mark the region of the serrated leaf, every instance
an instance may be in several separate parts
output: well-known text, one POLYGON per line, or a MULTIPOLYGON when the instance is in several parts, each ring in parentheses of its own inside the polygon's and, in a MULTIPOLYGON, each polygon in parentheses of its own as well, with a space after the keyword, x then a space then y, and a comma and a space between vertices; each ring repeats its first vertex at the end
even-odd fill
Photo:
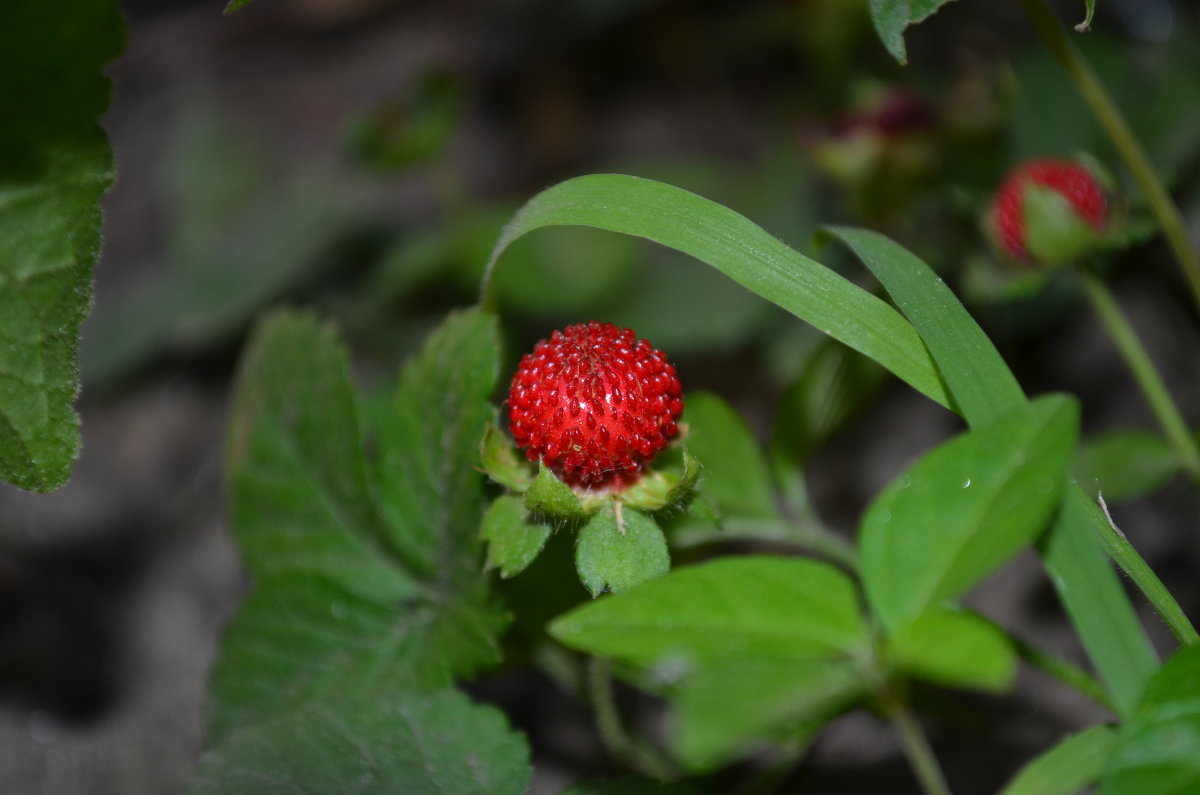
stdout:
POLYGON ((1113 755, 1100 788, 1101 795, 1180 795, 1200 791, 1200 647, 1192 646, 1180 650, 1150 679, 1140 703, 1120 729, 1113 755))
POLYGON ((868 631, 860 611, 856 589, 847 576, 833 566, 813 560, 758 557, 734 557, 678 569, 627 594, 619 594, 581 606, 554 621, 548 629, 555 638, 571 648, 643 666, 665 665, 683 671, 696 662, 733 657, 798 660, 819 659, 856 654, 869 645, 868 631))
POLYGON ((661 576, 669 571, 670 559, 665 538, 657 523, 650 517, 632 508, 610 505, 597 512, 580 531, 576 549, 576 567, 581 580, 594 598, 607 589, 614 593, 619 593, 661 576))
POLYGON ((532 521, 521 497, 510 495, 502 495, 496 499, 485 513, 481 525, 481 536, 487 544, 486 569, 499 568, 501 577, 507 578, 514 576, 524 570, 540 553, 551 533, 551 527, 546 524, 532 521))
POLYGON ((672 720, 672 744, 679 759, 692 771, 705 773, 766 742, 806 738, 824 723, 856 702, 868 689, 860 670, 845 660, 830 661, 754 659, 749 657, 702 664, 680 684, 670 699, 676 708, 672 720))
POLYGON ((907 64, 907 57, 903 34, 907 27, 925 20, 950 0, 870 0, 870 9, 871 17, 877 32, 889 53, 901 64, 907 64))
POLYGON ((528 747, 524 738, 509 727, 503 713, 493 707, 474 704, 458 692, 449 690, 421 696, 401 690, 385 690, 351 697, 312 702, 235 733, 202 758, 190 791, 192 795, 277 794, 303 792, 312 795, 342 795, 351 791, 363 795, 446 795, 524 795, 531 779, 528 747))
POLYGON ((1095 726, 1066 738, 1024 766, 1000 795, 1074 795, 1097 781, 1107 765, 1116 741, 1116 730, 1107 726, 1095 726))
POLYGON ((921 614, 925 609, 959 597, 1040 535, 1057 504, 1078 432, 1078 407, 1074 400, 1063 396, 1042 397, 1009 417, 968 432, 934 449, 886 488, 865 513, 860 526, 860 547, 864 585, 872 608, 890 630, 921 614))
POLYGON ((579 521, 587 518, 587 512, 582 502, 572 489, 560 480, 540 461, 538 474, 525 493, 524 504, 530 512, 557 519, 572 521, 579 521))
POLYGON ((520 455, 510 439, 494 423, 489 423, 480 446, 481 463, 485 473, 496 482, 515 492, 524 493, 535 479, 530 464, 520 455))
POLYGON ((36 0, 17 0, 6 4, 0 39, 5 65, 0 77, 0 106, 8 109, 0 136, 0 478, 30 491, 49 492, 66 482, 80 446, 78 417, 71 405, 79 390, 78 365, 79 327, 91 307, 91 276, 100 248, 100 199, 113 182, 113 155, 97 119, 108 106, 110 86, 101 69, 120 52, 123 41, 122 19, 116 3, 75 0, 48 9, 36 0))
POLYGON ((1143 431, 1116 431, 1085 440, 1076 454, 1074 469, 1075 476, 1081 487, 1090 495, 1102 494, 1109 504, 1133 499, 1150 493, 1165 485, 1181 470, 1179 459, 1169 444, 1159 435, 1143 431))
POLYGON ((935 608, 900 626, 886 642, 885 658, 898 669, 906 673, 946 687, 973 689, 995 692, 1004 692, 1010 689, 1016 676, 1017 656, 1012 643, 1002 630, 979 615, 935 608))
MULTIPOLYGON (((497 607, 488 603, 479 571, 477 534, 483 507, 483 478, 475 467, 478 440, 491 412, 485 396, 452 379, 441 397, 449 437, 405 437, 410 456, 445 468, 405 483, 459 500, 457 506, 428 505, 429 494, 409 498, 409 503, 430 508, 424 520, 442 535, 399 538, 402 528, 389 528, 376 512, 345 355, 332 329, 306 314, 277 313, 260 324, 239 367, 229 438, 230 503, 233 528, 255 582, 254 589, 231 625, 214 673, 213 737, 225 736, 231 729, 350 686, 402 682, 407 688, 437 688, 496 659, 495 639, 504 621, 497 607), (419 572, 401 555, 400 540, 416 560, 445 560, 437 572, 419 572), (436 549, 421 549, 422 537, 436 549)), ((465 384, 475 386, 480 368, 487 372, 486 354, 470 356, 469 349, 495 352, 494 326, 471 312, 449 318, 405 372, 412 380, 437 383, 436 375, 419 369, 451 339, 460 341, 461 362, 477 371, 465 384)), ((395 415, 402 418, 424 407, 402 385, 395 415)), ((380 436, 380 457, 389 458, 386 440, 380 436)), ((392 483, 393 496, 405 487, 392 483)))
POLYGON ((698 392, 687 396, 683 418, 689 428, 687 440, 688 448, 705 466, 701 490, 725 516, 772 517, 778 516, 770 473, 763 453, 748 426, 725 401, 713 393, 698 392))

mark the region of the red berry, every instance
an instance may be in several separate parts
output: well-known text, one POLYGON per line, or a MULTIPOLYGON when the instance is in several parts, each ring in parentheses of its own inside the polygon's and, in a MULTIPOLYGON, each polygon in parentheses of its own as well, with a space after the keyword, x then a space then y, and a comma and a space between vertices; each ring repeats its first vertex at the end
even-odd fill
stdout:
POLYGON ((1108 207, 1107 191, 1088 168, 1072 160, 1044 158, 1027 161, 1011 171, 995 194, 989 213, 998 244, 1012 258, 1025 261, 1032 257, 1028 248, 1027 223, 1025 212, 1025 187, 1031 184, 1052 190, 1066 199, 1077 215, 1098 232, 1102 231, 1106 223, 1108 207))
POLYGON ((665 447, 677 431, 676 422, 683 409, 680 381, 665 355, 627 329, 619 329, 612 324, 594 321, 569 327, 536 344, 533 352, 524 356, 512 380, 508 401, 511 433, 530 461, 540 460, 568 485, 594 490, 626 487, 640 478, 644 465, 665 447))

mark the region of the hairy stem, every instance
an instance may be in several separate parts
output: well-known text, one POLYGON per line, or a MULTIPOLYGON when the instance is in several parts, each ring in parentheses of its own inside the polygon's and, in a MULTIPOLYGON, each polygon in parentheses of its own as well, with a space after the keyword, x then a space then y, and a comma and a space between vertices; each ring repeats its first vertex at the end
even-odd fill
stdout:
POLYGON ((1069 76, 1082 96, 1089 105, 1141 187, 1184 274, 1198 308, 1200 308, 1200 256, 1190 238, 1182 215, 1159 178, 1147 155, 1134 135, 1128 123, 1087 61, 1071 40, 1045 0, 1020 0, 1043 42, 1069 76))
POLYGON ((1193 478, 1200 482, 1200 451, 1188 430, 1187 426, 1156 368, 1105 282, 1099 277, 1086 269, 1080 269, 1081 277, 1086 295, 1130 370, 1168 440, 1183 466, 1193 478))

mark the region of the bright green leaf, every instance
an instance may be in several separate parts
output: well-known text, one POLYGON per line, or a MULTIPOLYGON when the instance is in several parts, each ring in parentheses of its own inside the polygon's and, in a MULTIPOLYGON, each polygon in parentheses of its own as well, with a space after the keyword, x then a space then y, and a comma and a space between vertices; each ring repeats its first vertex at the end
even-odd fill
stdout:
POLYGON ((1116 739, 1116 730, 1107 726, 1095 726, 1063 740, 1024 766, 1000 795, 1074 795, 1097 781, 1108 764, 1116 739))
POLYGON ((79 420, 71 405, 79 390, 78 365, 79 329, 91 306, 91 275, 100 247, 100 199, 113 181, 113 158, 107 139, 97 120, 109 103, 109 81, 101 69, 118 54, 123 42, 122 19, 116 2, 73 0, 49 8, 36 0, 16 0, 5 4, 0 43, 5 65, 0 77, 0 107, 7 109, 0 134, 0 477, 24 489, 46 492, 65 484, 80 447, 79 420))
POLYGON ((670 558, 663 532, 652 518, 632 508, 608 506, 596 513, 580 531, 576 549, 576 566, 581 580, 594 598, 606 588, 614 593, 619 593, 666 574, 670 567, 670 558))
POLYGON ((483 470, 491 479, 515 492, 524 493, 532 483, 534 478, 531 465, 520 454, 509 438, 494 424, 489 424, 480 445, 480 455, 483 470))
POLYGON ((1038 536, 1056 507, 1078 432, 1078 408, 1074 400, 1061 396, 1043 397, 1004 419, 963 434, 933 450, 886 488, 862 517, 859 536, 864 584, 870 603, 885 625, 893 629, 930 607, 961 596, 1038 536))
POLYGON ((525 506, 530 512, 553 518, 577 521, 585 519, 587 515, 584 505, 572 489, 560 480, 540 461, 538 475, 525 493, 525 506))
POLYGON ((948 687, 1004 692, 1011 688, 1016 675, 1017 659, 1013 645, 1003 631, 987 620, 973 613, 933 609, 900 626, 887 641, 885 656, 894 666, 908 674, 948 687))
POLYGON ((870 643, 867 628, 860 611, 857 591, 847 576, 833 566, 813 560, 760 557, 732 557, 680 569, 631 591, 586 604, 551 623, 549 632, 567 646, 596 655, 645 666, 659 665, 686 671, 692 663, 723 658, 825 659, 858 653, 870 643))
POLYGON ((271 795, 302 792, 311 795, 342 795, 350 791, 366 795, 447 795, 523 795, 530 783, 529 749, 524 738, 509 727, 503 713, 493 707, 474 704, 459 692, 447 690, 420 697, 400 688, 312 702, 237 732, 203 756, 190 792, 194 795, 232 795, 236 793, 271 795))
POLYGON ((1150 680, 1140 704, 1120 729, 1114 753, 1100 788, 1101 795, 1183 795, 1200 791, 1200 647, 1194 646, 1179 650, 1150 680))
POLYGON ((877 32, 889 53, 901 64, 907 64, 907 57, 903 34, 907 26, 924 21, 949 0, 870 0, 871 17, 877 32))
MULTIPOLYGON (((819 263, 791 249, 746 218, 729 209, 687 191, 653 181, 622 175, 589 175, 562 182, 538 194, 523 206, 498 240, 489 265, 489 275, 509 245, 531 231, 549 226, 582 225, 643 237, 696 258, 842 342, 872 358, 934 400, 947 406, 949 400, 927 351, 909 324, 884 302, 819 263)), ((493 281, 485 279, 484 299, 491 302, 493 281)))
POLYGON ((772 489, 772 480, 763 452, 748 426, 726 402, 713 393, 697 392, 686 397, 683 419, 688 426, 687 447, 705 464, 701 491, 715 502, 722 514, 752 517, 772 517, 778 514, 772 489))
POLYGON ((1077 452, 1074 470, 1076 478, 1082 488, 1090 495, 1102 494, 1109 504, 1134 499, 1152 492, 1165 485, 1180 471, 1179 461, 1171 446, 1159 435, 1143 431, 1117 431, 1086 440, 1077 452))
POLYGON ((551 528, 546 524, 532 521, 521 497, 510 495, 502 495, 495 500, 483 516, 480 535, 487 544, 486 568, 499 568, 501 577, 512 577, 524 570, 540 553, 551 533, 551 528))

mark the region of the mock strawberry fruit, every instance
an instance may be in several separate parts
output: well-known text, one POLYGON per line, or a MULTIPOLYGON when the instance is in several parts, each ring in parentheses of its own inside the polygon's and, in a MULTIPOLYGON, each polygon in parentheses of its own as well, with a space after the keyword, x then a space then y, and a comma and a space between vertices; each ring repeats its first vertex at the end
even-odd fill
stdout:
POLYGON ((676 436, 678 419, 683 409, 680 381, 665 355, 627 329, 619 329, 612 324, 593 321, 554 332, 549 340, 539 341, 532 352, 523 357, 512 381, 508 401, 511 434, 531 462, 540 460, 566 484, 586 490, 623 489, 639 479, 646 464, 676 436))
POLYGON ((1011 171, 995 194, 987 214, 987 226, 995 245, 1009 258, 1020 263, 1054 264, 1074 260, 1098 244, 1105 233, 1109 217, 1109 197, 1104 177, 1094 169, 1073 160, 1044 158, 1027 161, 1011 171))

